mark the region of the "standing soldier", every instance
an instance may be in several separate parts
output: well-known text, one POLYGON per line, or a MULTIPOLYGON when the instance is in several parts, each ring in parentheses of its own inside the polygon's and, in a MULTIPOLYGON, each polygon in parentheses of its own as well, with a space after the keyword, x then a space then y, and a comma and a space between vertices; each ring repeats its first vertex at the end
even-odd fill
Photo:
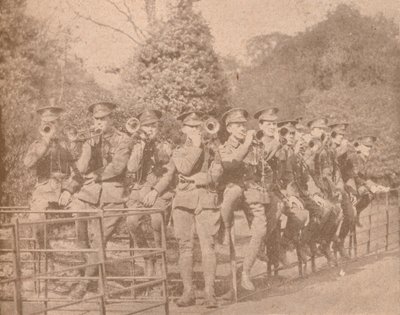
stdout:
POLYGON ((178 182, 174 199, 172 212, 174 225, 175 235, 178 240, 179 250, 179 266, 184 288, 182 296, 177 300, 176 304, 181 307, 194 305, 196 300, 193 285, 193 259, 194 231, 196 230, 199 238, 202 254, 202 261, 205 284, 205 305, 209 308, 217 307, 214 286, 217 262, 216 260, 215 243, 220 226, 220 219, 219 198, 217 188, 222 172, 222 167, 216 147, 209 144, 204 144, 202 112, 189 111, 177 117, 183 124, 182 131, 186 136, 186 142, 173 152, 167 171, 155 187, 159 194, 163 193, 171 182, 175 174, 177 174, 178 182))
MULTIPOLYGON (((255 138, 255 130, 247 130, 246 123, 247 125, 248 112, 240 108, 235 108, 226 112, 223 116, 227 131, 230 135, 228 139, 220 149, 221 158, 226 176, 225 180, 228 184, 224 194, 224 198, 232 198, 233 205, 221 207, 224 222, 228 227, 232 226, 233 211, 236 201, 236 194, 243 194, 243 200, 241 204, 248 209, 252 216, 252 220, 250 229, 251 233, 251 239, 244 259, 241 280, 242 287, 248 290, 256 290, 250 278, 250 273, 267 233, 267 207, 270 202, 267 187, 263 185, 263 180, 266 178, 265 173, 270 171, 269 166, 265 162, 261 144, 253 145, 255 138)), ((226 201, 224 205, 230 205, 226 201)))
MULTIPOLYGON (((128 208, 152 207, 161 209, 165 212, 168 223, 171 206, 172 193, 169 189, 161 194, 156 188, 160 179, 166 171, 166 165, 169 161, 172 151, 171 145, 167 141, 155 140, 159 133, 159 124, 162 113, 157 110, 146 110, 137 116, 140 124, 140 128, 134 136, 134 143, 130 158, 127 165, 128 172, 133 175, 133 184, 129 199, 127 203, 128 208)), ((144 248, 148 247, 148 243, 145 237, 147 219, 145 215, 134 215, 127 217, 127 224, 131 234, 136 243, 137 247, 144 248)), ((151 214, 151 225, 154 237, 155 247, 161 248, 161 241, 162 219, 160 214, 151 214)), ((152 276, 154 272, 154 260, 146 258, 145 265, 146 272, 148 276, 152 276)))
POLYGON ((375 136, 360 136, 354 144, 355 152, 350 153, 347 160, 342 167, 343 179, 346 185, 346 189, 354 202, 357 213, 357 222, 359 226, 359 215, 370 203, 375 193, 382 192, 386 192, 390 190, 390 188, 379 185, 368 179, 368 175, 367 162, 372 148, 377 139, 375 136))
MULTIPOLYGON (((127 135, 115 129, 113 125, 112 113, 117 106, 115 104, 107 102, 100 102, 89 106, 88 111, 92 114, 94 126, 93 127, 100 135, 93 138, 83 144, 81 156, 76 164, 81 169, 84 176, 84 183, 79 192, 75 194, 69 208, 74 209, 93 209, 124 208, 124 201, 123 197, 126 167, 130 155, 131 147, 131 140, 127 135)), ((81 247, 86 248, 90 245, 91 248, 98 248, 103 245, 99 243, 100 232, 97 219, 88 223, 79 220, 77 224, 78 239, 78 243, 81 247), (88 235, 88 225, 89 229, 90 235, 88 235)), ((111 237, 123 217, 114 216, 104 218, 103 223, 104 239, 103 241, 105 245, 111 237)), ((71 293, 71 297, 78 299, 83 297, 87 290, 88 281, 81 281, 71 293)), ((87 264, 97 263, 100 259, 96 253, 87 254, 87 264)), ((93 276, 98 268, 92 267, 88 267, 85 271, 85 276, 93 276)))

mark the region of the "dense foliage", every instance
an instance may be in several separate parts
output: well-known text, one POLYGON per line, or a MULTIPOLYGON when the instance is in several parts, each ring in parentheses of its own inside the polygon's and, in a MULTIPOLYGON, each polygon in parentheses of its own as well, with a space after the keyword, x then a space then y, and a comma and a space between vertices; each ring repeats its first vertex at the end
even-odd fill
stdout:
POLYGON ((280 107, 283 116, 292 116, 302 115, 309 118, 321 115, 326 116, 332 121, 343 120, 350 122, 350 137, 354 138, 362 134, 375 134, 380 138, 371 163, 371 171, 376 176, 382 176, 400 172, 400 145, 397 139, 400 137, 399 88, 400 51, 398 26, 381 16, 371 17, 362 16, 358 11, 345 5, 339 5, 334 12, 328 14, 327 19, 317 24, 303 33, 290 37, 280 34, 261 35, 249 41, 248 50, 252 65, 243 70, 233 98, 237 105, 245 106, 254 112, 257 107, 272 105, 280 107))
POLYGON ((124 98, 131 97, 130 110, 137 111, 144 107, 155 108, 169 114, 167 125, 166 132, 177 129, 171 119, 171 115, 175 116, 185 110, 198 110, 219 113, 227 107, 227 83, 217 55, 213 49, 212 43, 213 39, 209 29, 202 17, 192 11, 191 7, 181 5, 174 11, 168 21, 157 23, 151 32, 151 36, 127 66, 123 74, 124 85, 122 90, 124 98))

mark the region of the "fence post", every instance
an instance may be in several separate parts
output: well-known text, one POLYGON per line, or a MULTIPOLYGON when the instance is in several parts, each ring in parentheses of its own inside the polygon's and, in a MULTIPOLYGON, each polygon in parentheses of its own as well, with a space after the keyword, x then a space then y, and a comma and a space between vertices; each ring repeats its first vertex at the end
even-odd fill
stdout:
POLYGON ((168 288, 167 281, 168 277, 167 270, 167 256, 166 258, 167 252, 166 231, 166 227, 165 212, 163 211, 164 212, 160 213, 162 221, 161 230, 161 239, 163 251, 162 256, 163 273, 165 278, 163 282, 163 290, 164 300, 165 306, 164 304, 165 314, 168 315, 169 313, 169 303, 168 288))
POLYGON ((386 214, 386 221, 387 219, 386 226, 386 241, 385 250, 388 251, 389 243, 389 222, 390 224, 389 215, 389 195, 387 192, 385 195, 385 202, 386 210, 385 208, 386 214))
POLYGON ((23 313, 21 287, 21 271, 20 259, 19 236, 19 222, 17 217, 13 226, 13 251, 14 255, 13 263, 15 280, 14 285, 14 293, 16 312, 17 315, 22 315, 23 313))
MULTIPOLYGON (((104 228, 103 219, 104 221, 103 215, 99 215, 97 219, 99 223, 99 231, 98 235, 99 239, 99 244, 100 256, 98 268, 99 272, 99 278, 100 282, 99 285, 101 296, 100 298, 99 309, 101 315, 105 315, 106 313, 106 305, 105 301, 106 297, 106 272, 105 267, 106 257, 105 248, 106 244, 104 241, 104 233, 103 226, 104 228)), ((102 214, 105 212, 103 210, 102 214)))
POLYGON ((370 252, 371 237, 371 233, 372 223, 371 212, 368 217, 369 217, 369 226, 368 235, 367 250, 368 255, 370 252))

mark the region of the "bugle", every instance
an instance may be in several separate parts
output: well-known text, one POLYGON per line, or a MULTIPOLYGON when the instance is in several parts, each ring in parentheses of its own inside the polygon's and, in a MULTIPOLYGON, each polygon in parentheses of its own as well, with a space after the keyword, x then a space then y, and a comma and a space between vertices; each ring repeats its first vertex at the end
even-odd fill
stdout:
POLYGON ((74 142, 80 142, 92 139, 101 136, 102 132, 99 128, 97 130, 92 127, 88 129, 84 129, 80 130, 72 126, 68 126, 64 128, 64 133, 67 137, 69 141, 74 142))
POLYGON ((214 135, 218 133, 220 129, 220 124, 217 119, 213 118, 214 117, 210 117, 203 123, 203 127, 204 131, 210 135, 214 135))
POLYGON ((138 132, 140 128, 140 122, 137 118, 133 117, 129 118, 125 125, 126 130, 132 135, 138 132))
POLYGON ((42 136, 51 134, 55 132, 55 126, 49 123, 45 123, 40 126, 39 131, 42 136))

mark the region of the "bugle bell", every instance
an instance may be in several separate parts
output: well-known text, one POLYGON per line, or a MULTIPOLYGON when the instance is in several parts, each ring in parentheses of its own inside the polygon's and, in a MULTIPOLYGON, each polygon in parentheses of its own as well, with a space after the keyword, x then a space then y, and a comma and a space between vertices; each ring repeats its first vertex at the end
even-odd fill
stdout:
POLYGON ((203 127, 206 132, 210 135, 214 135, 217 134, 220 129, 220 124, 217 119, 213 118, 214 117, 210 117, 203 123, 203 127))
POLYGON ((131 134, 135 134, 140 128, 140 122, 137 118, 133 117, 129 118, 125 125, 126 130, 131 134))
POLYGON ((41 125, 39 130, 40 134, 44 135, 48 135, 49 134, 54 133, 55 129, 55 128, 52 124, 46 123, 45 123, 41 125))

